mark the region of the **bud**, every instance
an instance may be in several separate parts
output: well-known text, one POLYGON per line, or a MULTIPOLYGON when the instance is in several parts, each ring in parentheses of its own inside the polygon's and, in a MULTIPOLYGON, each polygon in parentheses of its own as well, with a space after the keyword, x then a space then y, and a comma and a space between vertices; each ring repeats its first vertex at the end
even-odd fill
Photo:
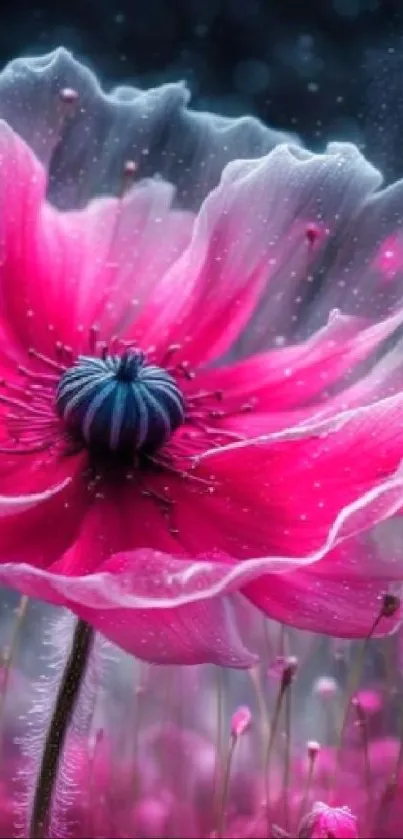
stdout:
POLYGON ((381 612, 382 617, 393 617, 400 607, 401 603, 400 598, 390 593, 384 593, 383 597, 381 612))
POLYGON ((307 742, 307 752, 309 760, 311 761, 315 760, 320 750, 320 745, 317 741, 311 740, 307 742))
POLYGON ((380 691, 372 689, 362 689, 356 694, 355 699, 359 705, 366 717, 372 717, 382 711, 383 705, 383 698, 380 691))
POLYGON ((318 678, 314 684, 313 689, 314 694, 324 698, 331 698, 335 696, 338 692, 338 684, 336 680, 332 677, 328 676, 323 676, 318 678))
POLYGON ((125 161, 124 166, 124 174, 130 176, 128 175, 133 175, 136 173, 137 169, 137 163, 133 160, 129 159, 125 161))
POLYGON ((356 818, 347 807, 331 807, 321 802, 316 802, 310 812, 301 821, 298 832, 298 839, 358 839, 357 822, 356 818))
POLYGON ((296 674, 298 666, 298 659, 294 656, 290 656, 285 659, 281 683, 282 690, 287 689, 293 680, 296 674))
POLYGON ((231 735, 236 738, 238 738, 244 734, 251 724, 252 715, 250 709, 246 706, 240 706, 233 715, 231 722, 231 735))
POLYGON ((60 98, 63 103, 68 104, 73 104, 77 102, 79 98, 78 92, 74 88, 64 87, 60 92, 60 98))

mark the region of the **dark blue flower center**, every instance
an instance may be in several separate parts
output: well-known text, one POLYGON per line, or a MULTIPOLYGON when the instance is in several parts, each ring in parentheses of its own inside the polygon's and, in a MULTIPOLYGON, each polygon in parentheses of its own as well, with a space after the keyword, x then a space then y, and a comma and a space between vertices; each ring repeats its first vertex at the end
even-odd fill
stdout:
POLYGON ((95 447, 114 452, 136 452, 156 450, 168 440, 176 428, 183 423, 185 415, 184 397, 175 380, 166 370, 146 362, 144 355, 138 351, 129 351, 120 356, 107 354, 104 358, 85 356, 80 356, 72 367, 66 370, 61 377, 56 393, 56 409, 69 431, 80 437, 89 448, 95 447))

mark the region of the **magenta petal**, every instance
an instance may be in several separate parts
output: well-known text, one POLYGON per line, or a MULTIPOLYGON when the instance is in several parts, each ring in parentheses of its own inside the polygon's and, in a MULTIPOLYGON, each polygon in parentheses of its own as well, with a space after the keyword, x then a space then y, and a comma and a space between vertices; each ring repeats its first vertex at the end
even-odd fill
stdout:
MULTIPOLYGON (((25 594, 68 607, 122 648, 141 658, 154 663, 170 663, 193 664, 207 662, 238 668, 250 667, 255 661, 255 657, 244 644, 241 637, 242 625, 247 618, 248 604, 237 594, 214 597, 207 596, 186 605, 187 597, 174 577, 184 567, 180 561, 148 551, 118 555, 106 564, 107 570, 87 577, 65 577, 55 573, 39 571, 26 565, 9 564, 0 566, 0 580, 17 588, 25 594), (183 605, 174 605, 178 594, 183 605), (161 607, 164 601, 169 605, 161 607)), ((208 571, 207 578, 215 579, 218 575, 212 566, 208 571)), ((191 563, 188 570, 191 577, 192 567, 191 563)), ((191 581, 187 588, 192 591, 191 581)))
MULTIPOLYGON (((224 475, 229 479, 237 468, 242 479, 229 495, 224 486, 209 501, 209 517, 216 515, 222 532, 222 553, 204 550, 199 556, 182 557, 147 549, 111 554, 104 539, 87 547, 97 560, 94 573, 81 576, 57 574, 56 567, 45 570, 24 564, 8 562, 6 550, 0 568, 1 581, 29 595, 67 606, 127 649, 149 660, 231 662, 233 666, 245 666, 252 661, 241 640, 246 623, 238 592, 246 594, 268 614, 316 630, 365 636, 374 620, 383 594, 390 590, 399 593, 403 578, 402 540, 392 546, 384 531, 380 540, 375 529, 367 543, 359 541, 358 537, 403 509, 403 475, 399 468, 401 445, 403 396, 399 396, 306 429, 300 428, 216 452, 200 462, 222 482, 224 475), (232 553, 235 526, 243 553, 232 553), (268 590, 268 575, 272 576, 274 597, 268 590), (271 474, 272 491, 262 476, 271 474), (260 540, 260 554, 251 552, 260 540), (268 457, 272 468, 262 470, 268 457), (355 598, 359 607, 354 615, 355 598)), ((394 619, 378 629, 385 632, 394 627, 394 619)), ((196 508, 203 521, 202 495, 196 508)), ((79 554, 86 548, 77 535, 79 554)), ((393 535, 394 521, 384 525, 393 535)), ((180 531, 186 526, 185 520, 179 523, 180 531)), ((192 518, 188 526, 193 527, 196 519, 192 518)))
POLYGON ((200 506, 220 520, 222 532, 227 534, 228 543, 221 542, 221 549, 231 554, 230 544, 236 539, 246 547, 241 556, 256 556, 256 535, 260 534, 261 545, 265 536, 267 548, 271 553, 289 557, 308 555, 317 550, 328 540, 333 545, 332 531, 338 521, 344 534, 350 535, 372 526, 401 507, 401 476, 398 472, 402 457, 403 431, 402 421, 403 398, 400 394, 364 408, 338 415, 331 419, 303 424, 296 427, 211 451, 200 458, 200 473, 210 480, 214 479, 221 489, 206 500, 200 499, 200 506), (242 476, 234 486, 234 475, 242 476), (249 555, 246 549, 249 537, 250 541, 249 555))
MULTIPOLYGON (((347 144, 331 144, 324 155, 313 155, 304 150, 283 145, 275 148, 267 156, 256 161, 238 161, 228 165, 217 189, 208 196, 200 211, 188 250, 167 276, 160 315, 149 329, 149 341, 155 344, 167 330, 171 340, 184 345, 183 356, 193 364, 208 361, 225 352, 236 339, 256 309, 257 314, 245 341, 244 352, 256 351, 268 345, 275 336, 293 333, 298 316, 298 309, 304 296, 311 293, 310 276, 326 244, 326 236, 312 255, 306 233, 308 222, 320 218, 322 226, 336 235, 337 231, 381 182, 380 174, 367 163, 354 146, 347 144), (172 288, 181 288, 181 295, 172 295, 172 288)), ((334 306, 329 306, 327 311, 321 311, 322 323, 334 306)))
POLYGON ((73 479, 67 476, 61 483, 46 489, 41 492, 33 493, 30 495, 0 496, 0 518, 14 516, 28 511, 43 502, 49 501, 69 486, 73 479))
MULTIPOLYGON (((337 384, 339 388, 357 366, 373 353, 380 345, 403 322, 403 309, 374 325, 367 325, 362 319, 343 315, 337 310, 330 314, 327 324, 302 343, 260 353, 242 361, 200 373, 197 378, 197 387, 213 391, 221 388, 225 393, 225 403, 229 412, 233 405, 235 411, 242 401, 253 400, 254 410, 243 422, 246 433, 256 414, 268 412, 267 423, 276 423, 276 417, 282 416, 284 425, 297 424, 294 415, 285 413, 312 404, 312 399, 319 400, 321 416, 334 413, 343 401, 342 395, 333 400, 326 396, 328 389, 337 384)), ((236 426, 239 415, 233 419, 225 423, 236 426)), ((357 385, 357 405, 359 389, 357 385)))
MULTIPOLYGON (((384 594, 390 592, 399 596, 403 594, 402 554, 384 560, 381 549, 377 549, 375 533, 364 537, 351 539, 332 551, 316 564, 302 568, 283 576, 267 575, 245 586, 243 593, 268 616, 281 622, 302 629, 345 638, 358 638, 367 636, 380 612, 384 594)), ((399 608, 393 616, 383 618, 376 627, 375 635, 392 632, 403 620, 403 611, 399 608)))
POLYGON ((348 807, 333 807, 321 802, 316 802, 313 806, 312 810, 305 815, 301 821, 298 831, 298 839, 326 839, 326 837, 338 837, 338 839, 358 839, 359 835, 357 822, 357 818, 353 814, 348 807))
MULTIPOLYGON (((2 257, 0 271, 1 303, 0 307, 1 329, 21 342, 24 348, 32 346, 47 347, 51 334, 52 318, 49 314, 49 306, 60 301, 61 288, 59 282, 63 261, 53 213, 43 213, 43 203, 46 186, 46 175, 42 167, 26 144, 4 123, 0 123, 0 192, 2 243, 2 257)), ((2 351, 12 355, 9 341, 2 335, 2 351)))
MULTIPOLYGON (((386 342, 377 354, 369 370, 364 370, 364 373, 356 381, 333 396, 329 396, 323 403, 321 410, 321 416, 353 409, 401 392, 403 388, 403 341, 395 339, 391 342, 386 342)), ((391 323, 394 318, 389 318, 378 323, 370 330, 365 330, 362 337, 364 338, 366 332, 378 331, 382 324, 391 323)), ((399 318, 403 308, 394 317, 399 318)))
MULTIPOLYGON (((85 510, 86 498, 80 479, 82 459, 63 460, 61 469, 53 468, 53 476, 48 466, 48 479, 45 484, 45 475, 37 469, 37 484, 41 491, 33 492, 31 488, 18 496, 14 495, 0 496, 0 562, 29 563, 40 568, 45 568, 55 562, 66 550, 75 537, 85 510), (57 484, 50 484, 51 478, 60 480, 57 484)), ((19 473, 13 473, 9 482, 10 492, 16 492, 21 481, 19 473)), ((29 476, 32 484, 34 469, 29 476)))
POLYGON ((77 285, 69 284, 69 320, 75 323, 75 332, 71 340, 73 347, 80 350, 80 341, 86 348, 89 328, 96 324, 101 335, 107 339, 112 335, 123 335, 127 338, 137 338, 143 346, 141 327, 136 324, 144 307, 152 307, 154 301, 159 299, 160 287, 166 272, 181 255, 189 242, 193 226, 193 214, 171 207, 175 197, 174 187, 161 180, 148 180, 133 186, 122 199, 111 198, 95 200, 83 210, 58 215, 58 219, 66 253, 76 266, 77 285))
POLYGON ((246 606, 238 599, 240 595, 233 595, 208 599, 189 605, 156 610, 126 609, 88 609, 84 606, 75 606, 75 611, 81 618, 85 619, 117 645, 140 658, 154 663, 175 664, 184 664, 213 663, 217 665, 239 668, 251 667, 257 659, 242 642, 240 633, 235 617, 242 618, 246 606))
POLYGON ((3 196, 2 224, 3 254, 0 272, 1 302, 0 310, 1 326, 26 348, 32 347, 53 357, 56 340, 78 351, 88 348, 89 329, 97 325, 101 338, 123 333, 150 297, 158 296, 158 284, 189 242, 193 224, 192 213, 171 209, 175 188, 162 181, 149 181, 136 185, 122 198, 98 199, 79 212, 60 213, 45 201, 47 174, 27 145, 3 122, 0 127, 1 160, 0 171, 0 192, 3 196))
MULTIPOLYGON (((395 553, 384 540, 382 547, 374 541, 375 548, 370 552, 370 543, 360 543, 356 537, 361 532, 391 516, 403 503, 403 477, 400 473, 342 510, 330 528, 327 538, 317 551, 308 556, 270 556, 238 562, 225 555, 186 560, 149 550, 118 554, 103 564, 101 572, 79 577, 69 577, 21 564, 7 563, 0 565, 0 580, 24 593, 68 607, 125 648, 150 661, 182 662, 211 661, 247 667, 252 661, 239 636, 248 623, 237 592, 244 593, 268 614, 317 631, 332 631, 338 634, 366 635, 379 612, 382 595, 388 590, 399 593, 403 579, 401 539, 395 553), (358 601, 357 615, 353 615, 356 597, 358 601), (273 580, 272 596, 267 590, 273 580)), ((390 631, 396 623, 394 618, 377 627, 380 632, 390 631)))

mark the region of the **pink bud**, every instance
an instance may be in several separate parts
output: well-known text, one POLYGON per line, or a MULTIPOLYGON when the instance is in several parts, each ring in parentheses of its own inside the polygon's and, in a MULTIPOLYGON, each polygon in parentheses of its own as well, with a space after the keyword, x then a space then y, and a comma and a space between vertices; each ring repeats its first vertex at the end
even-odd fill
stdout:
POLYGON ((368 689, 361 689, 356 695, 355 699, 364 713, 368 716, 374 716, 382 710, 383 700, 380 691, 368 689))
POLYGON ((244 734, 251 724, 252 717, 250 709, 246 706, 240 706, 235 712, 232 718, 231 723, 231 735, 236 738, 237 738, 244 734))
POLYGON ((124 174, 128 176, 134 175, 137 171, 137 163, 133 160, 129 160, 131 159, 125 161, 124 166, 124 174))
POLYGON ((61 101, 67 104, 73 104, 78 101, 79 95, 77 91, 73 88, 65 87, 60 92, 60 97, 61 101))
POLYGON ((316 741, 312 740, 307 742, 307 750, 308 758, 311 760, 317 759, 316 758, 320 750, 320 744, 316 741))
POLYGON ((358 839, 357 822, 356 818, 347 807, 331 807, 321 802, 316 802, 311 810, 302 820, 299 827, 298 834, 298 839, 358 839))
POLYGON ((167 824, 169 817, 169 806, 168 802, 164 800, 164 794, 160 799, 156 797, 145 797, 141 799, 133 811, 133 818, 136 828, 136 832, 146 839, 152 839, 152 837, 166 835, 167 824))
POLYGON ((333 697, 337 694, 338 690, 338 685, 336 680, 332 677, 327 676, 323 676, 318 678, 315 683, 313 689, 314 693, 322 697, 333 697))

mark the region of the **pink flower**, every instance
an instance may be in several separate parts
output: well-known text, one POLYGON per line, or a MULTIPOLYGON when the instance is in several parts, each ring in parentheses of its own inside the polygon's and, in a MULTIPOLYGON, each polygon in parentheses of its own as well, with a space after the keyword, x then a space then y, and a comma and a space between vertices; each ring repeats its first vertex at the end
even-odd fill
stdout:
MULTIPOLYGON (((125 87, 105 96, 92 75, 62 50, 45 57, 12 63, 0 78, 0 189, 1 197, 0 346, 1 352, 0 579, 23 593, 67 607, 124 648, 148 660, 192 663, 211 661, 242 667, 254 661, 242 638, 248 601, 277 620, 342 636, 366 635, 380 611, 383 591, 402 585, 403 565, 395 551, 384 550, 370 530, 402 507, 403 395, 386 376, 373 380, 369 361, 402 322, 397 278, 386 286, 377 273, 379 212, 384 212, 383 237, 396 222, 396 196, 379 190, 381 177, 350 144, 331 144, 324 155, 312 155, 252 120, 228 121, 186 111, 186 91, 173 84, 146 93, 125 87)), ((401 615, 381 621, 378 631, 387 631, 401 615)))
MULTIPOLYGON (((335 671, 332 640, 268 624, 266 662, 270 663, 269 646, 276 648, 280 628, 290 653, 306 651, 293 678, 288 681, 272 736, 269 723, 274 721, 280 686, 259 667, 251 671, 221 671, 215 667, 166 667, 140 662, 104 641, 98 632, 86 674, 86 688, 80 692, 70 720, 49 810, 48 836, 81 839, 91 837, 143 839, 164 834, 168 839, 220 839, 288 839, 307 836, 403 839, 403 781, 399 709, 402 679, 399 667, 398 634, 368 642, 357 695, 375 692, 381 683, 382 698, 377 729, 373 729, 371 708, 363 702, 359 717, 354 698, 350 704, 344 735, 340 740, 339 724, 345 712, 349 685, 358 677, 356 652, 360 656, 361 645, 345 644, 345 669, 339 670, 342 678, 332 696, 317 693, 318 676, 335 671), (291 713, 291 725, 286 724, 288 709, 291 713)), ((69 630, 74 622, 69 614, 54 622, 52 609, 32 603, 22 633, 3 701, 0 776, 0 837, 26 837, 35 780, 56 688, 70 643, 69 630)), ((3 611, 0 626, 0 645, 8 640, 3 611)))
POLYGON ((313 807, 310 813, 305 816, 300 825, 298 835, 302 839, 358 839, 357 824, 357 820, 348 807, 332 807, 318 801, 313 807))

